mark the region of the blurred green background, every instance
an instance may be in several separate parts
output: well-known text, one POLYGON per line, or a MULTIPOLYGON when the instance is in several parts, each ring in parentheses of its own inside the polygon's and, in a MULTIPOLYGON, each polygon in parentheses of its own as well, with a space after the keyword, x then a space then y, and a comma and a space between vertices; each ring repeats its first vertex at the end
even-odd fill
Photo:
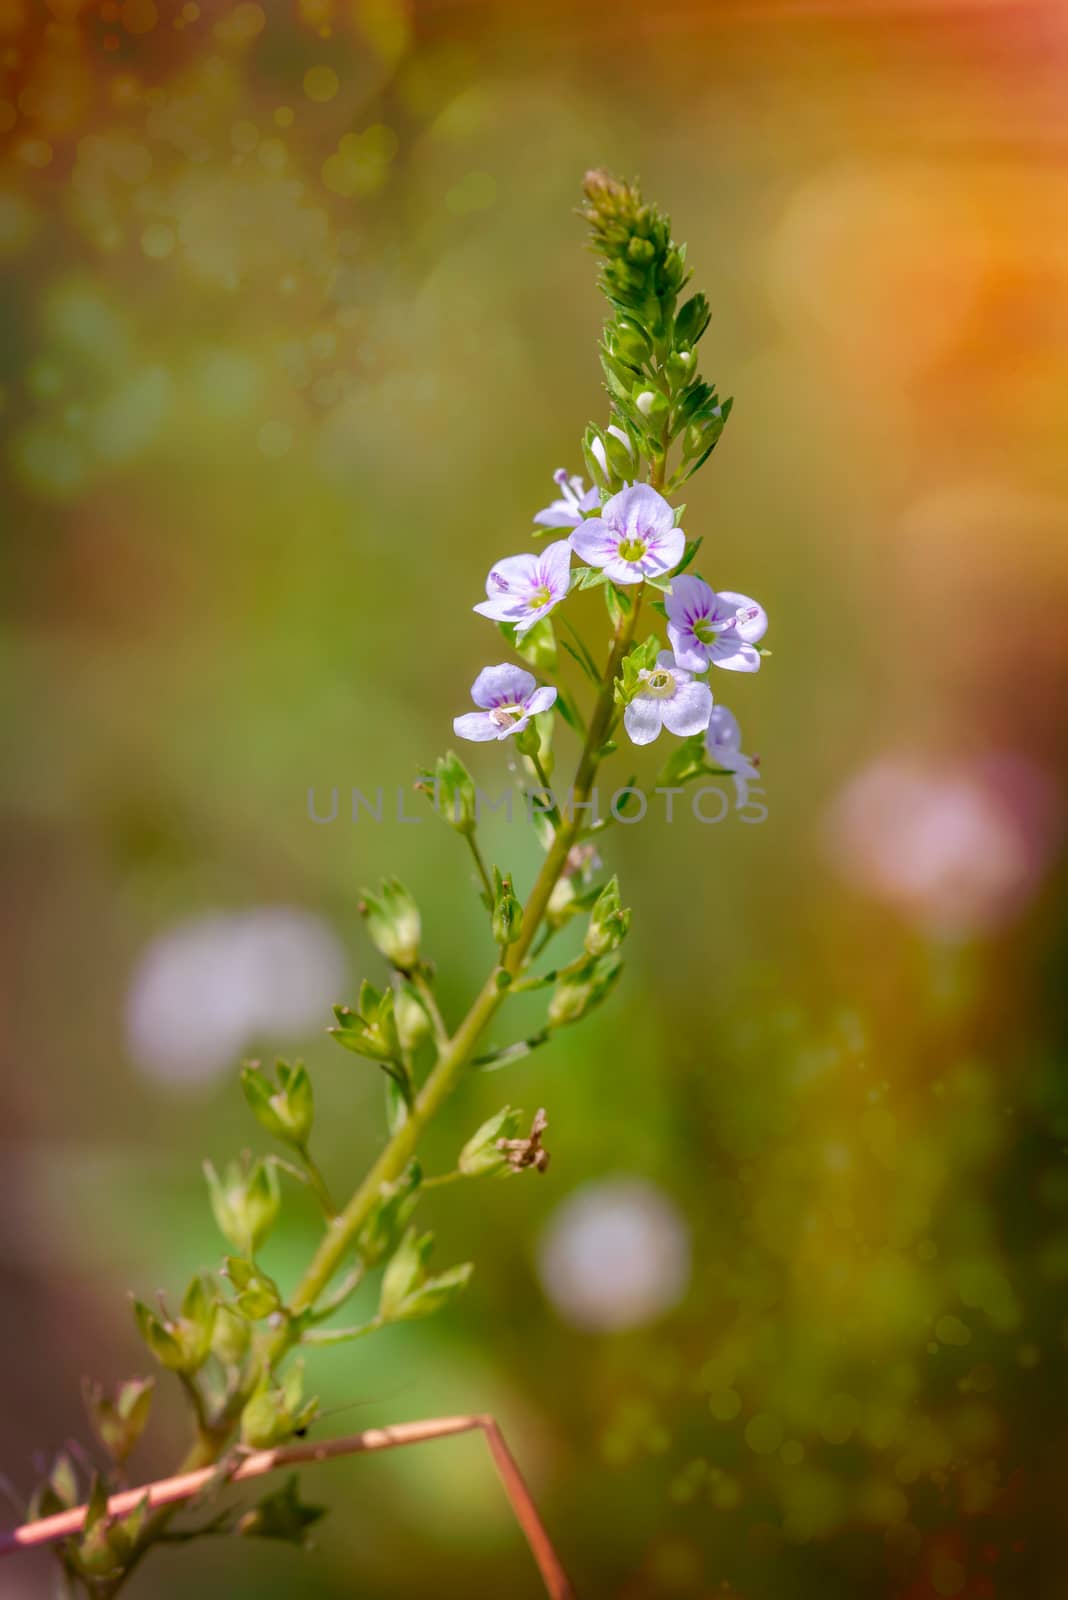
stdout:
MULTIPOLYGON (((545 1051, 456 1095, 426 1154, 435 1171, 503 1100, 549 1111, 547 1176, 443 1191, 427 1208, 442 1264, 474 1257, 474 1284, 447 1316, 320 1356, 311 1373, 335 1431, 470 1408, 498 1415, 583 1596, 1054 1598, 1068 1582, 1056 1526, 1066 1487, 1063 1393, 1068 1266, 1062 821, 1067 507, 1064 24, 1054 7, 1002 3, 427 4, 358 0, 268 4, 0 0, 3 565, 3 1044, 0 1229, 2 1466, 18 1489, 82 1424, 78 1380, 145 1369, 124 1295, 175 1287, 221 1252, 197 1169, 253 1139, 233 1070, 242 1054, 304 1053, 320 1096, 322 1161, 338 1189, 357 1178, 383 1139, 380 1081, 324 1039, 329 1004, 380 971, 355 914, 358 886, 389 870, 416 890, 452 1019, 481 982, 489 953, 461 842, 439 824, 346 822, 347 790, 402 787, 444 748, 494 636, 470 611, 491 560, 529 547, 529 520, 603 408, 595 349, 602 314, 575 207, 587 166, 634 174, 667 210, 715 309, 702 364, 736 406, 721 446, 685 496, 707 576, 768 606, 772 656, 758 676, 714 683, 762 760, 768 821, 616 828, 603 847, 636 913, 626 976, 608 1007, 545 1051), (305 804, 341 789, 340 821, 315 827, 305 804)), ((156 1597, 537 1595, 539 1583, 477 1439, 310 1470, 305 1492, 335 1507, 312 1554, 224 1542, 156 1557, 132 1590, 156 1597)), ((137 1474, 167 1471, 181 1447, 182 1410, 168 1386, 137 1474)), ((311 1250, 316 1219, 297 1197, 268 1262, 286 1280, 311 1250)), ((495 825, 490 850, 527 885, 536 853, 522 830, 495 825)), ((26 1600, 49 1594, 48 1567, 24 1560, 0 1571, 0 1594, 26 1600)), ((491 786, 501 757, 481 750, 472 765, 491 786)))

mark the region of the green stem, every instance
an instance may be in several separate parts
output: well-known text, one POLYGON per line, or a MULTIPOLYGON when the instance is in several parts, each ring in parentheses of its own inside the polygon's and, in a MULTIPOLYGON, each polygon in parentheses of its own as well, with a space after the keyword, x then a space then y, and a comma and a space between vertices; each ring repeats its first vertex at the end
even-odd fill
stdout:
POLYGON ((492 909, 494 897, 492 882, 473 831, 465 830, 464 836, 471 852, 485 893, 492 909))
POLYGON ((435 1040, 439 1053, 449 1042, 448 1030, 431 986, 422 967, 417 966, 407 975, 415 988, 430 1020, 435 1040))
POLYGON ((337 1209, 321 1171, 305 1146, 298 1150, 309 1183, 319 1202, 327 1219, 331 1221, 337 1214, 337 1209))
POLYGON ((421 1184, 421 1189, 428 1189, 439 1188, 466 1179, 469 1175, 457 1169, 446 1173, 429 1177, 424 1177, 421 1184))
POLYGON ((553 797, 553 791, 539 754, 533 753, 528 756, 544 792, 549 796, 551 803, 549 807, 545 809, 544 814, 548 817, 554 828, 558 830, 561 824, 561 818, 559 810, 553 797))

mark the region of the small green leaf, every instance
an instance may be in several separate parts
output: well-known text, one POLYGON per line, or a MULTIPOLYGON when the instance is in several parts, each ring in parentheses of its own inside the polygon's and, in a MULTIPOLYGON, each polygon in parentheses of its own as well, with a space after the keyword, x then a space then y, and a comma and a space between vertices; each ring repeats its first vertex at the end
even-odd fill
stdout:
POLYGON ((266 1496, 240 1518, 235 1531, 241 1536, 271 1539, 304 1547, 308 1541, 308 1530, 326 1514, 326 1508, 305 1504, 300 1498, 296 1474, 287 1479, 284 1487, 266 1496))

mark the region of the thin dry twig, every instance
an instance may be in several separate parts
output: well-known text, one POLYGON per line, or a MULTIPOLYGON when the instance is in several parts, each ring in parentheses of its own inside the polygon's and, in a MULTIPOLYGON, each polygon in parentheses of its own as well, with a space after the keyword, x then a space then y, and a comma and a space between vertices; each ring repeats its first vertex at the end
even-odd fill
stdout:
MULTIPOLYGON (((486 1414, 439 1418, 390 1426, 336 1439, 293 1445, 251 1453, 238 1461, 229 1479, 235 1483, 253 1479, 287 1466, 321 1462, 338 1457, 421 1443, 477 1430, 485 1436, 497 1472, 552 1600, 574 1600, 574 1591, 544 1527, 529 1490, 494 1418, 486 1414)), ((109 1498, 108 1514, 117 1518, 130 1512, 147 1497, 149 1509, 189 1500, 219 1476, 217 1465, 116 1493, 109 1498)), ((80 1532, 88 1509, 83 1505, 0 1533, 0 1557, 43 1546, 80 1532)))

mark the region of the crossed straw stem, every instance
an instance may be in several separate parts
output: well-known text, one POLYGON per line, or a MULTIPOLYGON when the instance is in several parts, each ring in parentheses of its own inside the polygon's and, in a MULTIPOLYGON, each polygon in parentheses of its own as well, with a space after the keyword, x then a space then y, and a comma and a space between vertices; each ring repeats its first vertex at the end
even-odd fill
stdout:
MULTIPOLYGON (((483 1434, 515 1517, 527 1541, 551 1600, 574 1600, 574 1590, 555 1551, 520 1470, 492 1415, 465 1415, 402 1423, 330 1440, 286 1446, 247 1454, 237 1460, 226 1481, 236 1483, 257 1478, 287 1466, 321 1462, 339 1457, 394 1448, 476 1431, 483 1434)), ((108 1516, 118 1518, 132 1511, 147 1499, 150 1510, 194 1499, 204 1488, 219 1482, 219 1467, 211 1466, 116 1493, 108 1499, 108 1516)), ((43 1546, 77 1534, 83 1528, 88 1508, 84 1504, 0 1534, 0 1557, 43 1546)))

